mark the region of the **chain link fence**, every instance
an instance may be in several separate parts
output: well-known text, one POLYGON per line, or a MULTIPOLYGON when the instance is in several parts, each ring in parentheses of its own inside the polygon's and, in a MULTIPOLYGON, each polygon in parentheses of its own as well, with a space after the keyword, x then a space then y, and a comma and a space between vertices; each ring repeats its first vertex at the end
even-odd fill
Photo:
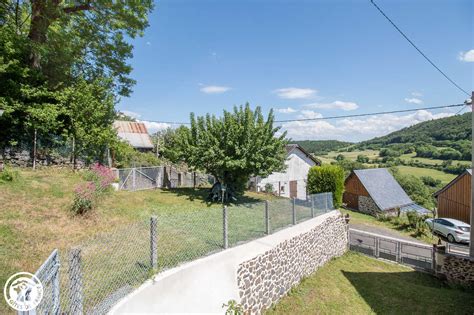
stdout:
POLYGON ((37 309, 37 314, 106 314, 116 302, 127 295, 154 275, 162 271, 233 246, 264 236, 285 227, 322 214, 333 209, 332 204, 332 193, 326 194, 311 195, 307 200, 277 199, 273 201, 239 204, 222 207, 211 206, 196 210, 187 210, 159 213, 149 218, 96 235, 60 255, 61 267, 54 270, 54 266, 59 266, 59 256, 56 250, 48 260, 47 268, 43 267, 38 272, 40 280, 50 288, 37 309))
POLYGON ((119 189, 121 190, 134 191, 159 188, 190 188, 212 186, 215 182, 214 177, 210 175, 196 172, 180 172, 175 168, 167 166, 155 166, 153 167, 141 167, 118 169, 116 171, 116 176, 118 179, 119 189))

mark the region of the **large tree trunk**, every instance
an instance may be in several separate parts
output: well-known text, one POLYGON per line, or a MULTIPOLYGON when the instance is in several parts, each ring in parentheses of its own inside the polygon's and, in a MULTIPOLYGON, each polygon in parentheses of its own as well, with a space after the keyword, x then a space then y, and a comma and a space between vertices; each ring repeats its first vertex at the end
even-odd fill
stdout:
POLYGON ((30 28, 28 36, 32 43, 30 58, 30 66, 35 69, 39 69, 41 66, 41 57, 38 46, 46 42, 48 29, 54 17, 53 13, 57 8, 59 0, 47 1, 49 0, 31 0, 32 3, 30 28))

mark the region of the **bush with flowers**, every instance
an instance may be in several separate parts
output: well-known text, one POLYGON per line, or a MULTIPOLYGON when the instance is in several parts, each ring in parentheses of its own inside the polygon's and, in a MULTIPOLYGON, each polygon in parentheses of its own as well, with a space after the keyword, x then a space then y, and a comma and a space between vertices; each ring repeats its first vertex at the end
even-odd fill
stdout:
POLYGON ((76 214, 83 214, 93 209, 94 206, 97 201, 98 197, 110 191, 111 184, 115 181, 115 175, 111 169, 103 165, 96 163, 91 166, 84 174, 84 178, 86 181, 77 186, 74 191, 74 198, 72 207, 72 211, 76 214))

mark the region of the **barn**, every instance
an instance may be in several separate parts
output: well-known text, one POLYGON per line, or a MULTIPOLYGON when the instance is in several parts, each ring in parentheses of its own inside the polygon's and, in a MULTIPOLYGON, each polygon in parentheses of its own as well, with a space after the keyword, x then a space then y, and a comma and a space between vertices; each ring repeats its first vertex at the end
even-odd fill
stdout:
POLYGON ((422 213, 429 213, 428 210, 414 203, 388 170, 384 168, 371 168, 373 169, 353 170, 345 181, 345 191, 343 195, 343 202, 349 208, 364 213, 376 216, 382 213, 396 215, 398 211, 403 212, 413 210, 422 213))
POLYGON ((435 193, 434 195, 437 200, 437 211, 438 217, 453 218, 470 224, 471 194, 471 182, 472 170, 468 169, 455 178, 448 184, 440 190, 435 193))
POLYGON ((296 144, 290 144, 286 146, 287 156, 285 163, 287 167, 284 172, 275 172, 264 178, 256 178, 257 185, 256 186, 258 191, 265 191, 267 187, 271 187, 273 193, 279 196, 290 198, 306 199, 307 194, 306 183, 309 170, 312 166, 320 165, 320 162, 309 153, 305 151, 302 147, 296 144))
POLYGON ((144 152, 148 151, 152 151, 154 147, 149 134, 146 127, 144 123, 140 122, 126 121, 115 120, 113 124, 114 129, 116 130, 119 138, 129 143, 133 147, 137 150, 144 152))

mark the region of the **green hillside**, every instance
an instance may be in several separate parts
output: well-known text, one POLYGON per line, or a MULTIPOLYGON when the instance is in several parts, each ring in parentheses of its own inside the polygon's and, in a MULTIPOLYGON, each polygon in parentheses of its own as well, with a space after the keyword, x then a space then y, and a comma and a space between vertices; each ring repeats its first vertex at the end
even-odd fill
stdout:
POLYGON ((416 143, 431 144, 439 146, 450 143, 465 140, 471 140, 472 136, 471 129, 471 121, 472 113, 465 113, 465 114, 427 121, 396 131, 385 136, 379 137, 359 143, 358 147, 378 146, 379 149, 390 144, 411 143, 416 143))
POLYGON ((335 140, 306 140, 302 141, 293 141, 291 142, 297 144, 310 153, 323 154, 331 151, 335 151, 341 148, 343 148, 353 144, 354 143, 335 140))

